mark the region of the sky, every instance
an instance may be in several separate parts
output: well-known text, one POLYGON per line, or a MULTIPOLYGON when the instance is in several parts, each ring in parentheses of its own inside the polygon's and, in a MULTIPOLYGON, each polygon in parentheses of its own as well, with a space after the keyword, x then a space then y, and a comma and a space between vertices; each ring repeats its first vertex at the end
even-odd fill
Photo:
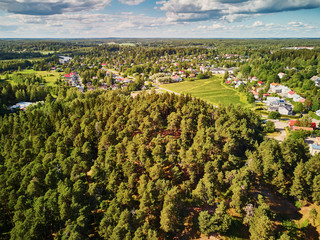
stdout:
POLYGON ((320 0, 167 0, 163 1, 143 0, 0 0, 0 38, 108 38, 112 37, 131 38, 320 38, 320 0))

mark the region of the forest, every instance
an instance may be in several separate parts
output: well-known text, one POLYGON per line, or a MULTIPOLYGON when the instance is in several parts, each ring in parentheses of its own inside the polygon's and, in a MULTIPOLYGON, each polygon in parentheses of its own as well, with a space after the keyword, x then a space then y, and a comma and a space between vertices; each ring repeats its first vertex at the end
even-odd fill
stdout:
POLYGON ((289 201, 300 200, 319 203, 320 155, 310 156, 305 142, 289 139, 280 144, 275 140, 262 138, 263 126, 260 118, 249 110, 234 106, 216 108, 201 100, 186 95, 160 94, 144 92, 133 99, 128 92, 116 91, 96 91, 83 94, 76 90, 60 88, 56 100, 47 95, 44 104, 30 107, 25 110, 0 117, 0 213, 1 239, 180 239, 215 234, 235 238, 241 228, 242 238, 259 239, 305 239, 305 228, 293 227, 294 223, 290 218, 272 211, 261 193, 267 191, 289 201))

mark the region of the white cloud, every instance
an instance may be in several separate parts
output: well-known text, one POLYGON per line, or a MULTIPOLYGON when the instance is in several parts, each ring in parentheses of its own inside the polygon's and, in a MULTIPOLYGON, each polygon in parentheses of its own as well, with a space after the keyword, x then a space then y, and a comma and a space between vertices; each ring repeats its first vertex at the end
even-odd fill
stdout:
MULTIPOLYGON (((163 26, 168 26, 165 17, 161 18, 154 18, 143 15, 135 15, 127 12, 124 12, 120 14, 109 14, 87 13, 65 14, 55 15, 37 16, 17 14, 12 14, 5 17, 10 22, 15 22, 15 26, 19 26, 19 31, 15 32, 16 37, 37 37, 38 34, 48 37, 106 37, 124 35, 131 33, 135 37, 142 32, 151 32, 157 30, 163 26)), ((4 28, 0 28, 1 31, 4 28)))
POLYGON ((172 21, 192 21, 211 20, 224 19, 229 21, 233 21, 236 19, 250 17, 265 14, 278 12, 317 8, 320 7, 320 0, 305 0, 303 1, 295 0, 223 0, 170 0, 166 1, 161 1, 156 3, 160 5, 160 9, 166 12, 168 17, 172 21))
POLYGON ((30 15, 49 15, 60 14, 68 12, 90 11, 102 9, 109 5, 112 0, 0 0, 0 9, 10 13, 30 15))
POLYGON ((257 21, 255 22, 254 22, 252 26, 255 27, 259 27, 264 25, 261 21, 257 21))
POLYGON ((145 1, 146 0, 119 0, 121 3, 129 5, 137 5, 145 1))
POLYGON ((214 23, 211 27, 211 29, 222 29, 225 27, 220 23, 214 23))
POLYGON ((302 22, 298 22, 294 21, 295 22, 290 22, 287 24, 293 27, 301 27, 305 26, 302 22))

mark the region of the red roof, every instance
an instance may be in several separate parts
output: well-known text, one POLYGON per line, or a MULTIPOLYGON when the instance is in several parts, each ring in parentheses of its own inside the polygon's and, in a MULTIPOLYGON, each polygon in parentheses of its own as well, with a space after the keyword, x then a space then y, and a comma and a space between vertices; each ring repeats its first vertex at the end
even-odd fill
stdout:
POLYGON ((230 81, 225 81, 226 84, 230 84, 232 82, 230 81))
POLYGON ((101 63, 101 66, 106 66, 106 63, 101 63))
POLYGON ((258 84, 263 84, 263 82, 261 81, 259 81, 258 84))
POLYGON ((270 94, 263 94, 263 96, 270 96, 270 94))
POLYGON ((289 122, 289 126, 293 126, 295 124, 296 120, 290 120, 289 122))
POLYGON ((70 77, 70 74, 65 74, 65 77, 68 78, 70 77))
MULTIPOLYGON (((289 122, 289 126, 292 127, 293 127, 297 120, 290 120, 289 122)), ((310 127, 314 129, 316 128, 316 124, 317 123, 313 122, 311 124, 310 122, 310 127)))
POLYGON ((299 101, 299 102, 304 103, 305 101, 304 97, 303 99, 302 97, 299 101))
POLYGON ((296 92, 293 91, 290 91, 289 94, 292 95, 296 92))

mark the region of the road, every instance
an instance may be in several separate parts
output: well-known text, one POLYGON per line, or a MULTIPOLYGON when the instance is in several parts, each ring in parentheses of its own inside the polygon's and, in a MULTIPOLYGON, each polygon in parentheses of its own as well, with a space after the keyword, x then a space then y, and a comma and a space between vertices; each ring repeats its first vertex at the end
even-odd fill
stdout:
POLYGON ((280 135, 273 138, 281 142, 285 140, 287 136, 286 134, 285 127, 288 126, 288 122, 276 121, 274 121, 276 129, 276 130, 280 132, 280 135))

